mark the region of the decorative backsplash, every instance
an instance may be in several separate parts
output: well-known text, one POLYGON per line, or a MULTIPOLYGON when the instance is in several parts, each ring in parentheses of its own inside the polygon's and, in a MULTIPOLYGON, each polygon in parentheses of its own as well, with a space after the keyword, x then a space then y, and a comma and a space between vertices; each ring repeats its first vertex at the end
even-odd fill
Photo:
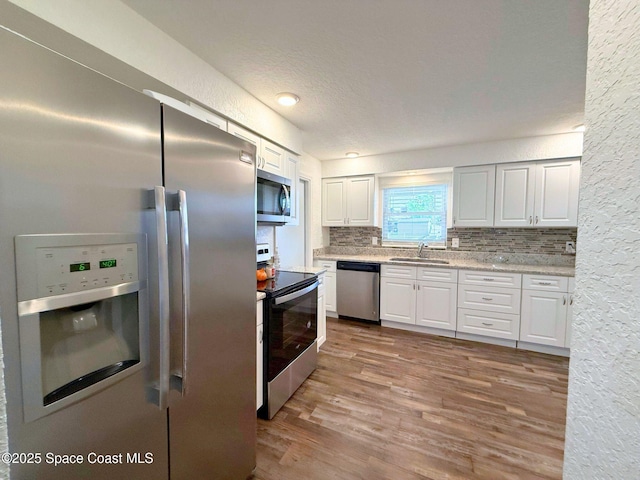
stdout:
MULTIPOLYGON (((577 228, 549 228, 545 229, 503 228, 452 228, 447 230, 447 248, 452 251, 511 253, 519 253, 557 255, 565 253, 565 245, 567 241, 576 242, 577 234, 577 228), (460 246, 456 249, 451 248, 451 238, 459 238, 460 246)), ((382 248, 382 229, 377 227, 330 227, 330 246, 382 248), (372 245, 372 237, 378 237, 378 246, 372 245)))

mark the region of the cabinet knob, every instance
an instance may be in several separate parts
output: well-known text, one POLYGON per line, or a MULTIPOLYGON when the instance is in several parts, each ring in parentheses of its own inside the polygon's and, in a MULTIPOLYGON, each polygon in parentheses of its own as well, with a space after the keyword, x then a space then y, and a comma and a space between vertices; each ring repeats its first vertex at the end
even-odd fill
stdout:
POLYGON ((533 221, 533 217, 531 215, 529 218, 529 224, 531 225, 533 221))
POLYGON ((563 305, 566 305, 566 296, 563 296, 563 305))
POLYGON ((572 294, 570 297, 570 300, 569 305, 573 305, 574 299, 572 294))
POLYGON ((535 222, 536 224, 539 223, 539 218, 536 214, 536 218, 535 222))

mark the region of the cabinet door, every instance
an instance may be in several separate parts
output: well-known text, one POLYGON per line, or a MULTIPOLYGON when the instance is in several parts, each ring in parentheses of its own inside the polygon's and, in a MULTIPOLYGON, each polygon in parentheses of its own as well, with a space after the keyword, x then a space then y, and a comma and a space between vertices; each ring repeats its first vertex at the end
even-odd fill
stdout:
POLYGON ((282 176, 284 173, 284 149, 262 138, 260 144, 260 149, 262 160, 262 169, 269 172, 282 176))
POLYGON ((325 298, 325 294, 326 290, 324 284, 321 284, 318 288, 317 315, 318 318, 317 323, 317 346, 319 351, 320 346, 325 342, 326 338, 326 315, 325 298))
POLYGON ((415 324, 416 290, 416 281, 411 279, 387 278, 381 276, 380 291, 380 319, 385 320, 394 321, 404 323, 415 324))
POLYGON ((533 223, 538 227, 577 227, 580 166, 579 159, 570 161, 542 163, 537 164, 536 182, 535 218, 533 223))
POLYGON ((324 282, 325 280, 325 305, 326 311, 332 312, 336 312, 336 303, 337 305, 336 296, 336 273, 332 272, 326 272, 324 282))
POLYGON ((566 329, 565 340, 565 347, 570 348, 572 333, 573 306, 574 305, 575 277, 570 277, 568 281, 568 295, 569 301, 567 307, 566 329))
POLYGON ((426 281, 417 281, 417 299, 416 324, 448 330, 455 331, 456 327, 456 312, 457 284, 426 281))
POLYGON ((375 183, 373 175, 366 177, 362 177, 348 178, 347 197, 347 225, 352 226, 374 226, 375 221, 374 202, 374 193, 375 183))
POLYGON ((561 347, 565 346, 568 293, 534 291, 530 290, 522 290, 522 309, 521 314, 520 341, 561 347))
POLYGON ((533 227, 534 213, 535 183, 536 165, 532 163, 520 163, 496 165, 496 173, 495 215, 494 226, 513 227, 533 227))
POLYGON ((323 179, 322 214, 322 226, 342 226, 346 224, 346 201, 347 191, 346 193, 347 184, 345 178, 337 178, 333 179, 323 179))
POLYGON ((287 223, 287 225, 299 225, 299 218, 298 214, 299 208, 299 160, 298 156, 290 152, 285 151, 284 158, 284 176, 291 180, 291 189, 290 193, 291 201, 291 214, 290 219, 287 223))
POLYGON ((462 167, 454 169, 454 190, 453 221, 454 227, 490 227, 494 224, 495 169, 495 165, 484 165, 475 167, 462 167))

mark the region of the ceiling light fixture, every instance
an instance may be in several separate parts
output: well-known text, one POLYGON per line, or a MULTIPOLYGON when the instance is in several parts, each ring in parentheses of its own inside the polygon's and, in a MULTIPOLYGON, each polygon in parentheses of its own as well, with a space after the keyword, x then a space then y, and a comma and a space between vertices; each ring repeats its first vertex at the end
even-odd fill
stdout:
POLYGON ((582 124, 575 126, 573 129, 573 131, 578 132, 584 132, 585 130, 585 125, 583 124, 582 124))
POLYGON ((359 157, 359 153, 355 152, 348 152, 344 155, 348 158, 355 158, 359 157))
POLYGON ((296 104, 300 101, 300 98, 296 95, 292 93, 287 92, 283 92, 276 95, 277 102, 281 105, 286 106, 292 106, 296 104))

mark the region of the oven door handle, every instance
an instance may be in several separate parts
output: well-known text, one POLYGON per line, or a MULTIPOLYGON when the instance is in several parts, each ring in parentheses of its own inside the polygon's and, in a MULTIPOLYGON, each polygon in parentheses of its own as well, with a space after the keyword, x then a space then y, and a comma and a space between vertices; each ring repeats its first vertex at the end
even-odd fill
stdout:
POLYGON ((275 305, 279 305, 281 304, 300 297, 310 292, 318 287, 319 283, 320 282, 316 281, 309 286, 305 288, 283 296, 275 298, 275 305))

